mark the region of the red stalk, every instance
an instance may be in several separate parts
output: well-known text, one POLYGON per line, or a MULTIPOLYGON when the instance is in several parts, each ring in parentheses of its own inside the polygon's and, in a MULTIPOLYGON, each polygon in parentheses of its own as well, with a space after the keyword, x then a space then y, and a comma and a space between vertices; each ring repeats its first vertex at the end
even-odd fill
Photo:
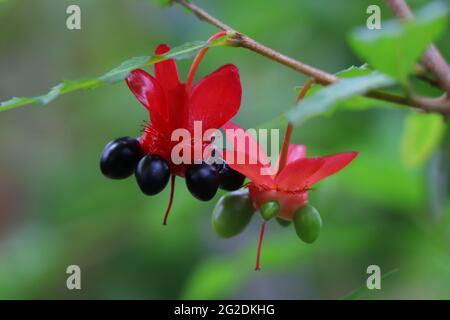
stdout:
MULTIPOLYGON (((206 48, 201 49, 194 59, 188 73, 186 81, 186 87, 188 90, 191 86, 195 77, 195 75, 199 66, 199 65, 209 48, 210 47, 206 47, 206 48)), ((208 42, 210 42, 216 39, 225 35, 226 35, 226 31, 221 31, 211 36, 208 40, 208 42)))
POLYGON ((262 245, 264 234, 266 222, 267 221, 263 221, 261 226, 259 242, 258 247, 256 260, 256 264, 255 271, 259 271, 261 269, 260 264, 260 259, 262 247, 262 245))
MULTIPOLYGON (((282 149, 280 153, 280 158, 278 172, 277 174, 279 174, 285 166, 287 161, 287 156, 289 148, 291 138, 293 130, 293 125, 292 123, 288 123, 283 142, 282 149)), ((303 99, 310 88, 314 82, 314 80, 310 78, 305 84, 296 99, 296 104, 298 105, 303 99)))
POLYGON ((166 225, 167 223, 167 219, 172 206, 174 196, 175 186, 175 180, 176 176, 172 174, 171 179, 171 186, 169 202, 164 216, 163 225, 166 225))

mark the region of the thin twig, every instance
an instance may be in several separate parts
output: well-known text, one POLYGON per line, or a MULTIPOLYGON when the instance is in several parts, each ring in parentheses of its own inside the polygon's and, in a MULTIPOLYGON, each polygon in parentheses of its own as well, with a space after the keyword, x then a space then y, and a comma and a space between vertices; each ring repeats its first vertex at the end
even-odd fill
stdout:
POLYGON ((173 0, 176 2, 192 11, 199 19, 207 22, 223 30, 232 32, 232 35, 229 40, 234 44, 248 49, 268 58, 287 66, 311 77, 315 79, 316 82, 325 85, 336 82, 338 78, 332 74, 328 73, 282 54, 266 46, 235 30, 216 18, 212 16, 201 8, 194 4, 185 0, 173 0))
POLYGON ((230 41, 235 44, 248 49, 268 58, 291 68, 311 77, 315 79, 316 82, 321 84, 326 85, 334 83, 339 80, 335 75, 326 72, 289 57, 270 48, 257 42, 249 37, 241 33, 237 32, 233 36, 232 34, 230 41))
MULTIPOLYGON (((278 167, 277 172, 277 176, 281 173, 287 162, 287 160, 289 149, 292 134, 294 127, 293 123, 289 122, 287 125, 286 131, 284 136, 282 148, 280 153, 278 167)), ((303 100, 307 93, 314 83, 314 79, 309 79, 305 84, 298 95, 296 99, 296 105, 298 106, 301 101, 303 100)))
MULTIPOLYGON (((422 56, 422 60, 424 65, 435 75, 440 86, 443 89, 447 92, 448 97, 450 97, 450 67, 446 60, 445 60, 440 52, 433 43, 425 52, 422 56)), ((410 20, 415 18, 411 10, 405 0, 386 0, 389 7, 390 7, 397 19, 402 20, 410 20)))
MULTIPOLYGON (((233 45, 246 48, 261 55, 293 69, 314 79, 318 83, 324 85, 332 84, 340 80, 339 78, 332 74, 309 65, 278 52, 258 42, 236 30, 211 15, 201 8, 194 4, 185 0, 172 0, 185 7, 194 13, 199 19, 226 31, 230 31, 229 40, 233 45)), ((372 98, 419 109, 428 112, 434 112, 446 115, 450 113, 450 102, 445 96, 437 99, 431 99, 420 97, 404 97, 389 93, 378 91, 371 91, 364 96, 372 98)))

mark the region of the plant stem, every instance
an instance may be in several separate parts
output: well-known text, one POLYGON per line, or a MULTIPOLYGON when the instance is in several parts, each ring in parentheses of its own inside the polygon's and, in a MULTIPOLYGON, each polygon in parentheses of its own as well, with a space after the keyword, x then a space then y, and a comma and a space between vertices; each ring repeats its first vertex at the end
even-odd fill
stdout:
MULTIPOLYGON (((185 0, 172 0, 183 6, 191 11, 200 19, 225 31, 231 31, 231 35, 229 35, 229 41, 237 46, 243 47, 295 70, 308 76, 313 78, 318 83, 324 85, 332 84, 340 80, 336 76, 292 58, 278 52, 266 46, 235 30, 218 19, 212 16, 201 8, 192 3, 185 0)), ((435 112, 445 115, 450 113, 450 101, 445 96, 438 99, 431 99, 420 97, 406 97, 384 92, 376 91, 372 91, 364 95, 368 97, 401 105, 420 109, 426 112, 435 112)))
POLYGON ((167 219, 172 206, 173 200, 174 199, 175 183, 176 176, 172 174, 171 179, 171 186, 169 200, 168 206, 165 213, 163 221, 163 225, 167 225, 167 219))
POLYGON ((339 80, 335 75, 326 72, 289 57, 266 46, 260 43, 259 43, 245 35, 238 32, 236 32, 232 38, 231 36, 230 42, 234 43, 244 48, 246 48, 270 59, 280 63, 299 72, 314 78, 316 82, 325 85, 331 84, 339 80))
POLYGON ((255 270, 258 271, 261 269, 260 261, 262 246, 264 234, 265 229, 266 221, 263 221, 261 227, 259 240, 257 252, 256 263, 255 270))
MULTIPOLYGON (((293 124, 289 122, 286 129, 285 135, 283 141, 282 149, 280 153, 280 157, 277 174, 278 175, 286 165, 290 142, 294 126, 293 125, 293 124)), ((314 80, 310 78, 305 84, 297 97, 296 102, 297 106, 304 97, 314 82, 314 80)))
MULTIPOLYGON (((191 86, 195 77, 195 75, 199 66, 199 65, 209 48, 210 47, 207 47, 200 50, 194 59, 189 70, 186 81, 186 87, 188 90, 191 86)), ((226 31, 220 31, 222 32, 218 32, 212 36, 208 39, 208 43, 222 36, 226 35, 226 31)))
MULTIPOLYGON (((440 86, 443 89, 447 92, 447 96, 450 97, 450 67, 446 60, 445 60, 440 52, 433 43, 425 52, 422 56, 422 60, 424 65, 435 75, 440 86)), ((389 7, 390 7, 397 19, 402 20, 410 20, 415 18, 411 10, 405 0, 386 0, 389 7)))

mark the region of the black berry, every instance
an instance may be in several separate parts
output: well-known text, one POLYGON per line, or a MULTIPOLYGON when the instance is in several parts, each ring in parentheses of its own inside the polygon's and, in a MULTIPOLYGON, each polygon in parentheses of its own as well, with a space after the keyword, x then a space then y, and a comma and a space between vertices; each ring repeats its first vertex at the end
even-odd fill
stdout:
POLYGON ((163 190, 166 186, 169 180, 170 176, 170 171, 169 167, 167 163, 164 159, 159 156, 155 155, 147 155, 141 159, 137 165, 135 172, 135 176, 138 184, 143 193, 147 195, 153 195, 157 194, 163 190))
POLYGON ((141 157, 143 156, 139 141, 137 139, 130 137, 123 137, 112 141, 106 145, 102 153, 100 161, 100 168, 102 173, 107 177, 113 179, 123 179, 129 177, 134 171, 136 165, 141 157))
POLYGON ((219 170, 220 182, 220 188, 224 190, 231 191, 237 190, 237 189, 241 188, 244 183, 245 179, 245 176, 238 172, 233 169, 225 163, 224 163, 219 170))
POLYGON ((215 195, 218 189, 220 181, 219 174, 217 168, 213 165, 209 165, 205 163, 200 164, 196 164, 192 165, 187 169, 186 174, 186 184, 188 189, 193 196, 200 200, 205 201, 211 200, 215 195))

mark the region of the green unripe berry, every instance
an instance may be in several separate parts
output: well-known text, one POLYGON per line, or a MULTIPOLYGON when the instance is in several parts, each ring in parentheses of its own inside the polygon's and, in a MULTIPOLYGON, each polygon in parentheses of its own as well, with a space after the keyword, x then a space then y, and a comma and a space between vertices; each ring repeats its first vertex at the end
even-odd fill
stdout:
POLYGON ((276 201, 269 201, 261 205, 260 210, 261 215, 265 221, 271 220, 273 218, 277 215, 280 209, 280 206, 278 202, 276 201))
POLYGON ((292 221, 285 220, 277 217, 276 220, 280 226, 285 227, 287 227, 291 225, 292 221))
POLYGON ((254 214, 253 206, 247 190, 242 190, 242 189, 227 194, 221 197, 215 206, 212 217, 212 225, 215 232, 220 236, 226 238, 232 237, 242 232, 249 223, 254 214))
POLYGON ((293 218, 295 229, 297 234, 300 239, 307 243, 312 243, 318 238, 321 228, 322 224, 322 220, 320 214, 315 208, 310 205, 306 205, 296 211, 293 218))

